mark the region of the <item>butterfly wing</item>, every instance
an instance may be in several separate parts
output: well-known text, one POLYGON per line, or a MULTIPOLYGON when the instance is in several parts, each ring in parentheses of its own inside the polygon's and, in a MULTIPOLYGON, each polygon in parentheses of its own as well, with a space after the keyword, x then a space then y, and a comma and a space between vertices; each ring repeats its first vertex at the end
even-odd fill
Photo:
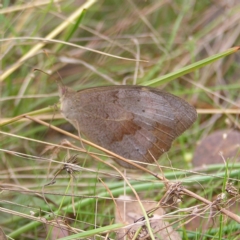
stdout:
MULTIPOLYGON (((72 105, 73 110, 67 117, 73 125, 90 140, 95 143, 126 158, 146 163, 154 162, 154 157, 156 160, 165 152, 169 150, 174 139, 188 129, 196 119, 197 115, 196 110, 184 100, 173 95, 153 88, 134 86, 111 86, 107 87, 92 88, 77 92, 72 105)), ((131 165, 119 160, 115 160, 121 165, 126 168, 132 168, 131 165)))

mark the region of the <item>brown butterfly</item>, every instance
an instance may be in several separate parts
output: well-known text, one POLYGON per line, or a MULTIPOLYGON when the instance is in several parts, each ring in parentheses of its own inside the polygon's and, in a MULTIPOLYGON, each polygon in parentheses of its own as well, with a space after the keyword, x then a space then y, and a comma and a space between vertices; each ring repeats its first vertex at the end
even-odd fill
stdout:
MULTIPOLYGON (((194 123, 197 117, 196 109, 182 99, 169 93, 154 88, 137 86, 111 86, 91 88, 76 92, 62 85, 59 85, 61 107, 61 111, 63 115, 73 126, 87 137, 91 141, 125 158, 137 161, 141 163, 150 163, 154 162, 153 156, 157 160, 165 152, 169 150, 173 141, 194 123)), ((126 168, 133 168, 133 166, 118 159, 114 159, 117 163, 126 168)))

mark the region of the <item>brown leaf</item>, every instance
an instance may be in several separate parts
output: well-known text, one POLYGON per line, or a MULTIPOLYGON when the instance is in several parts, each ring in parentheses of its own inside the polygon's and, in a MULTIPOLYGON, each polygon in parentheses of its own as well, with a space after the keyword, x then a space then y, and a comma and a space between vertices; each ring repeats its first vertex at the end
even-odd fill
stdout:
MULTIPOLYGON (((123 222, 123 218, 127 224, 134 224, 129 227, 119 230, 117 234, 117 239, 120 240, 126 236, 128 240, 132 238, 137 230, 141 227, 143 227, 136 239, 139 240, 143 239, 150 240, 152 239, 149 237, 145 238, 148 234, 148 230, 144 222, 136 221, 143 217, 143 214, 140 206, 138 202, 133 200, 131 197, 125 196, 121 196, 117 201, 117 207, 115 210, 115 223, 123 222), (125 210, 124 207, 124 201, 125 203, 125 210)), ((161 217, 165 214, 164 209, 160 208, 155 211, 153 217, 149 218, 150 224, 156 240, 181 240, 180 235, 171 227, 167 221, 163 221, 161 217)), ((157 203, 149 202, 144 202, 143 205, 146 211, 151 209, 155 207, 157 203)))
POLYGON ((235 130, 220 130, 214 132, 202 140, 196 149, 194 155, 193 162, 193 166, 195 167, 199 167, 205 165, 212 164, 223 163, 223 160, 220 154, 220 152, 225 159, 225 160, 229 159, 231 162, 236 161, 240 161, 240 132, 239 132, 235 130))

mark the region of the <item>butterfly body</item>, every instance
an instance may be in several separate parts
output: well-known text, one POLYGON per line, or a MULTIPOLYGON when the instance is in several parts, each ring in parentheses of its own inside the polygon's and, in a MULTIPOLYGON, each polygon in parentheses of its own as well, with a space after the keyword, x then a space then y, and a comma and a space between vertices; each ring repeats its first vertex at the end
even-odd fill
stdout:
MULTIPOLYGON (((154 162, 154 157, 156 160, 165 152, 169 150, 174 139, 188 129, 197 118, 197 114, 195 108, 182 99, 169 93, 153 88, 137 86, 111 86, 85 89, 77 92, 63 86, 60 90, 61 112, 68 121, 73 124, 75 128, 85 135, 91 141, 123 157, 143 163, 149 163, 154 162)), ((132 168, 131 165, 119 160, 115 159, 121 165, 126 168, 132 168)))

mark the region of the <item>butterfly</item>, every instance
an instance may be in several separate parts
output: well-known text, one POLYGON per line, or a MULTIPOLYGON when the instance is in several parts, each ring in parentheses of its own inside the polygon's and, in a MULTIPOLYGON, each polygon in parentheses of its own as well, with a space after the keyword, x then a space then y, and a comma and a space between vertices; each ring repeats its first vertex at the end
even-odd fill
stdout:
MULTIPOLYGON (((144 163, 153 163, 155 158, 157 161, 161 155, 169 150, 174 140, 193 124, 197 117, 196 109, 184 100, 172 94, 151 87, 133 86, 125 85, 100 87, 85 89, 77 92, 60 84, 59 89, 62 114, 75 128, 85 135, 87 139, 98 145, 111 151, 127 159, 138 161, 139 164, 144 163)), ((120 165, 126 168, 135 168, 131 165, 118 159, 113 159, 120 165)))

